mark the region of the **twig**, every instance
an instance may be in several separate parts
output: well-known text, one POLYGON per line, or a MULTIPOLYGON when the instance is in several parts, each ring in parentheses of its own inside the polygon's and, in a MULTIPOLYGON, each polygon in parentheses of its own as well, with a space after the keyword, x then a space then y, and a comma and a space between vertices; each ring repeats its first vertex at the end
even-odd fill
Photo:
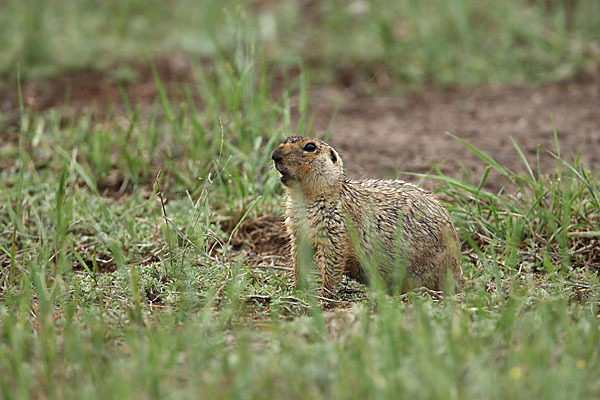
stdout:
POLYGON ((256 265, 252 266, 255 268, 266 269, 270 269, 288 271, 293 271, 293 268, 277 266, 275 265, 270 265, 258 264, 260 265, 256 265))
POLYGON ((318 295, 314 297, 316 298, 323 301, 340 304, 344 304, 348 302, 346 301, 337 300, 333 299, 324 297, 322 296, 318 296, 318 295))

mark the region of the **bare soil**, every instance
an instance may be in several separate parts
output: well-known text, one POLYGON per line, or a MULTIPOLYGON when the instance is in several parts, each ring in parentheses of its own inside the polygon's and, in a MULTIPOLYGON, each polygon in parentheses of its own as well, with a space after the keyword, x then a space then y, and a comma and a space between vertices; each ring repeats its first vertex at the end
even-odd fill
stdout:
MULTIPOLYGON (((463 166, 472 171, 474 180, 478 182, 486 164, 476 155, 446 132, 452 133, 472 144, 494 158, 500 165, 515 171, 525 171, 525 166, 511 141, 511 137, 525 154, 533 169, 537 173, 537 150, 540 146, 540 169, 543 174, 556 169, 556 158, 549 153, 556 153, 553 130, 557 130, 562 158, 570 161, 581 151, 581 163, 596 171, 600 166, 600 74, 565 82, 536 87, 495 87, 485 86, 442 91, 429 90, 392 97, 360 98, 338 89, 317 88, 312 97, 312 111, 316 116, 314 126, 317 132, 326 131, 337 108, 331 131, 331 143, 341 152, 348 176, 355 178, 386 178, 398 176, 398 172, 427 173, 434 162, 445 174, 455 177, 464 176, 463 166)), ((499 174, 491 174, 485 186, 493 190, 505 183, 499 174)), ((404 178, 412 181, 416 178, 400 174, 404 178)), ((424 182, 425 186, 431 186, 432 182, 424 182)))
MULTIPOLYGON (((22 83, 21 88, 24 105, 35 111, 42 111, 55 107, 63 116, 73 116, 83 112, 98 115, 105 115, 108 111, 115 112, 122 111, 123 99, 122 89, 133 106, 137 104, 152 104, 159 95, 151 66, 147 64, 124 63, 113 66, 112 70, 127 69, 131 77, 124 81, 108 72, 90 69, 75 71, 47 80, 36 80, 22 83)), ((187 59, 179 54, 155 58, 152 63, 169 94, 176 94, 183 83, 193 83, 191 67, 187 59)), ((0 80, 0 114, 5 125, 13 125, 18 122, 19 96, 17 84, 3 84, 0 80)), ((0 124, 0 137, 5 130, 0 124)))
MULTIPOLYGON (((556 160, 549 152, 555 152, 553 129, 557 130, 563 158, 570 160, 581 151, 581 162, 595 171, 600 167, 600 69, 573 80, 538 87, 486 86, 439 91, 429 90, 385 96, 361 95, 356 83, 340 78, 338 84, 313 88, 310 97, 310 112, 314 119, 314 133, 322 136, 333 119, 331 142, 342 154, 348 176, 355 178, 387 178, 399 176, 408 180, 416 180, 400 172, 427 173, 433 163, 439 165, 445 174, 456 177, 464 175, 463 166, 473 172, 473 180, 478 181, 486 165, 476 155, 445 132, 450 132, 474 145, 491 156, 503 166, 515 170, 526 170, 511 141, 511 137, 524 152, 536 172, 537 168, 537 150, 540 146, 540 165, 542 173, 555 170, 556 160)), ((118 83, 101 72, 88 70, 69 74, 47 81, 23 83, 23 98, 29 106, 39 111, 56 107, 69 115, 82 112, 105 113, 110 106, 118 110, 122 101, 118 83)), ((164 56, 153 62, 171 95, 184 83, 194 81, 190 65, 182 56, 164 56)), ((159 96, 151 69, 147 66, 130 65, 138 74, 134 82, 123 86, 132 104, 153 102, 159 96)), ((0 91, 0 134, 0 139, 7 140, 11 129, 18 122, 18 94, 16 85, 5 85, 0 91)), ((499 175, 492 173, 486 184, 487 189, 497 189, 505 182, 499 175)), ((424 186, 434 186, 435 182, 427 181, 424 186)))

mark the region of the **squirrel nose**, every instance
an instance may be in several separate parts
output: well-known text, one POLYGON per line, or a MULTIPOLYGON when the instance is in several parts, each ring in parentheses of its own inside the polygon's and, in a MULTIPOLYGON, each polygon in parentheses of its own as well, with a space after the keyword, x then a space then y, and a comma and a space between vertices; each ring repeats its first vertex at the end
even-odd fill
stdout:
POLYGON ((271 157, 273 161, 277 162, 282 160, 281 151, 279 147, 272 151, 271 157))

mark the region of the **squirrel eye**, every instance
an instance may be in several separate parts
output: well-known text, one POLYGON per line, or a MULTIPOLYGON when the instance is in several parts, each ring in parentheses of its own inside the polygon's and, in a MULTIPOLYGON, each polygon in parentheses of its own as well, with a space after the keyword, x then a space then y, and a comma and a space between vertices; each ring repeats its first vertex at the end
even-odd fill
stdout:
POLYGON ((312 152, 316 150, 316 145, 314 143, 310 142, 304 146, 303 150, 308 152, 312 152))

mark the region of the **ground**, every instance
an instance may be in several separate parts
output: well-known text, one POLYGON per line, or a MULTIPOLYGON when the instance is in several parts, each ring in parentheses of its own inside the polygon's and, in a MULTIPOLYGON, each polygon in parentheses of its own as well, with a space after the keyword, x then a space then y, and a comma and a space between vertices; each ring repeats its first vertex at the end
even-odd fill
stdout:
MULTIPOLYGON (((479 179, 485 166, 479 158, 447 133, 455 135, 487 153, 502 165, 517 171, 524 171, 524 165, 511 140, 519 146, 535 168, 539 145, 541 173, 549 173, 556 165, 554 135, 555 128, 560 140, 562 157, 570 161, 579 154, 583 163, 593 169, 600 168, 600 71, 594 71, 566 81, 538 86, 483 86, 445 90, 422 90, 396 94, 365 95, 342 84, 312 87, 310 93, 310 113, 314 120, 314 133, 322 135, 331 128, 331 142, 342 154, 348 176, 352 178, 391 178, 416 179, 401 172, 428 173, 433 163, 439 165, 445 174, 459 178, 464 172, 463 167, 473 172, 473 180, 479 179)), ((86 112, 105 114, 108 109, 122 104, 118 83, 99 72, 85 71, 61 76, 48 81, 26 83, 23 88, 23 96, 27 104, 37 111, 53 108, 63 109, 66 114, 86 112)), ((168 88, 173 92, 185 84, 193 83, 189 62, 182 55, 157 59, 154 64, 168 88)), ((131 101, 149 106, 159 97, 150 67, 132 66, 138 77, 134 84, 124 85, 131 101)), ((1 108, 6 115, 17 116, 18 104, 17 85, 0 90, 1 108)), ((506 180, 493 172, 485 184, 487 189, 499 189, 506 180)), ((432 180, 423 184, 430 188, 436 187, 432 180)), ((9 122, 16 123, 18 119, 14 116, 9 122)))
MULTIPOLYGON (((397 178, 414 181, 419 178, 406 173, 428 174, 436 164, 444 174, 451 177, 471 179, 477 185, 487 164, 448 133, 455 135, 487 153, 501 165, 518 172, 525 172, 525 166, 511 139, 524 153, 536 174, 538 164, 542 174, 550 174, 556 167, 554 129, 558 134, 562 157, 569 161, 579 156, 582 163, 592 169, 600 169, 600 69, 566 81, 538 86, 483 86, 445 90, 415 90, 403 93, 367 95, 351 85, 337 84, 311 87, 309 109, 315 134, 325 136, 330 129, 330 143, 341 152, 348 177, 353 179, 372 178, 397 178)), ((125 113, 120 87, 124 88, 131 102, 148 109, 160 96, 151 68, 147 66, 131 65, 125 67, 135 72, 135 83, 118 83, 107 74, 96 71, 68 73, 49 80, 24 83, 22 90, 26 104, 39 113, 49 109, 60 110, 68 119, 87 113, 103 117, 110 112, 125 113)), ((267 215, 243 222, 232 241, 237 248, 250 247, 249 254, 256 264, 271 256, 286 269, 290 267, 281 216, 267 215)), ((157 57, 153 64, 168 90, 177 97, 183 86, 195 84, 189 61, 182 55, 157 57)), ((18 115, 18 89, 16 84, 0 90, 0 97, 5 99, 2 105, 5 116, 18 115)), ((507 182, 507 178, 493 170, 483 188, 498 192, 507 182)), ((100 189, 117 192, 124 181, 120 173, 99 182, 100 189)), ((425 179, 420 184, 430 190, 440 186, 434 179, 425 179)), ((5 120, 5 129, 16 126, 19 118, 5 120)), ((17 138, 5 132, 8 139, 17 138)))
MULTIPOLYGON (((484 166, 479 158, 450 136, 447 132, 462 138, 490 155, 501 164, 515 170, 524 170, 524 166, 510 139, 514 139, 531 163, 535 165, 537 147, 540 146, 542 172, 547 173, 555 168, 556 160, 549 152, 555 152, 553 129, 557 129, 563 157, 570 159, 581 152, 581 160, 592 169, 600 168, 600 74, 564 82, 536 87, 497 87, 481 86, 475 88, 419 92, 393 97, 358 98, 324 90, 317 90, 317 100, 313 107, 319 113, 314 126, 319 130, 326 130, 335 109, 327 100, 340 98, 332 129, 332 144, 341 150, 349 175, 356 177, 394 177, 399 172, 428 173, 432 163, 439 164, 445 174, 460 178, 463 165, 474 172, 474 180, 481 176, 484 166)), ((487 189, 496 189, 504 183, 498 175, 487 180, 487 189)))

